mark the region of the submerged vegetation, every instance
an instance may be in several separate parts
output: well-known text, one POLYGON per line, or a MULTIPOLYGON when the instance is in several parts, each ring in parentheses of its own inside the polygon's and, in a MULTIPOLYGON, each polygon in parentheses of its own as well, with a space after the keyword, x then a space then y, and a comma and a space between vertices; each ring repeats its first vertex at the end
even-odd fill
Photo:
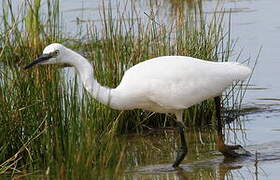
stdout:
MULTIPOLYGON (((193 4, 190 9, 185 9, 184 16, 173 17, 171 25, 167 20, 160 20, 159 16, 152 5, 145 15, 132 4, 127 2, 126 6, 131 6, 131 11, 125 13, 118 9, 114 11, 110 4, 103 3, 101 10, 101 22, 99 26, 92 23, 87 24, 85 33, 77 32, 76 36, 71 36, 63 33, 61 18, 60 5, 58 0, 46 0, 23 1, 16 8, 11 0, 2 0, 2 17, 0 17, 0 137, 0 175, 15 176, 13 175, 24 176, 34 175, 61 178, 82 178, 90 177, 111 178, 128 167, 134 165, 135 161, 132 154, 124 154, 128 147, 117 141, 115 136, 131 132, 139 133, 146 129, 150 129, 173 125, 172 117, 138 110, 130 111, 116 111, 98 103, 81 90, 80 85, 76 76, 70 80, 66 72, 72 72, 71 68, 61 69, 60 65, 56 68, 38 67, 28 71, 23 71, 21 67, 40 55, 44 46, 53 42, 60 42, 80 52, 93 62, 96 78, 103 84, 113 88, 119 83, 125 70, 137 63, 153 57, 165 55, 180 55, 191 56, 212 61, 228 61, 232 46, 229 32, 224 32, 223 14, 214 14, 211 21, 206 22, 201 3, 193 4), (124 159, 132 165, 124 164, 124 159)), ((189 126, 215 126, 215 119, 214 102, 210 99, 185 111, 185 123, 189 126)), ((224 95, 224 109, 235 109, 240 103, 243 93, 235 89, 224 95)), ((216 137, 209 136, 212 141, 216 137)))

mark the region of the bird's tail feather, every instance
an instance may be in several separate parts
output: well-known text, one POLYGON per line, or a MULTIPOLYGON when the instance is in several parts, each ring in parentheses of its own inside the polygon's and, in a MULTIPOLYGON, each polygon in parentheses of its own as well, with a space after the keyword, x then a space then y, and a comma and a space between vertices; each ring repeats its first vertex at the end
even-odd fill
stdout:
POLYGON ((233 74, 234 72, 233 76, 234 80, 240 80, 242 81, 247 79, 251 73, 252 70, 247 66, 236 62, 234 62, 230 63, 234 65, 235 66, 231 66, 232 70, 233 74))

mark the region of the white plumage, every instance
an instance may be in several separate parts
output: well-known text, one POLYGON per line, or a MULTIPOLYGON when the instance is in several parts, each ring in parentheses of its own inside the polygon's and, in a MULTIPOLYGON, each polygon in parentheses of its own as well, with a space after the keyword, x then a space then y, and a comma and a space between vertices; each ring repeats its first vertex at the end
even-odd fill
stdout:
POLYGON ((244 80, 249 74, 251 70, 247 67, 238 63, 224 62, 213 62, 205 61, 190 57, 178 56, 164 56, 151 59, 140 63, 132 67, 126 71, 121 82, 117 88, 113 89, 112 103, 113 101, 117 104, 111 104, 122 109, 128 109, 139 108, 158 112, 171 113, 180 110, 185 109, 206 99, 212 97, 219 95, 235 80, 244 80), (127 102, 122 102, 121 98, 125 98, 127 102), (114 94, 120 94, 121 99, 114 94))
MULTIPOLYGON (((46 47, 43 52, 43 55, 24 68, 26 69, 36 64, 46 64, 65 63, 74 66, 78 72, 84 87, 92 96, 102 103, 112 108, 121 110, 136 109, 136 108, 163 113, 172 113, 176 115, 176 119, 179 123, 181 140, 182 145, 178 152, 176 160, 172 167, 177 167, 184 158, 187 152, 187 147, 184 136, 183 110, 206 99, 213 97, 218 96, 235 81, 244 80, 249 76, 251 69, 238 63, 226 62, 210 62, 190 57, 178 56, 163 56, 144 61, 132 67, 126 71, 119 85, 114 90, 100 85, 94 77, 94 73, 92 65, 82 56, 60 44, 55 43, 46 47)), ((225 155, 237 155, 230 149, 236 149, 241 146, 228 146, 223 143, 217 143, 221 146, 220 151, 225 155)), ((218 126, 222 125, 218 117, 218 126)))

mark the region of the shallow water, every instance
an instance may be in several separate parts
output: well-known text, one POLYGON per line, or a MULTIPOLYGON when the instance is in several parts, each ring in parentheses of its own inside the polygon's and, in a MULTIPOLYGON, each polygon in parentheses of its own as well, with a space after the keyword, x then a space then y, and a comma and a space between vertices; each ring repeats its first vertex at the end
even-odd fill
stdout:
POLYGON ((125 179, 203 179, 265 179, 273 179, 278 177, 277 166, 280 162, 280 150, 278 141, 270 141, 260 142, 246 145, 245 148, 253 154, 249 157, 245 157, 233 160, 224 158, 217 150, 215 144, 215 132, 208 130, 201 130, 197 129, 188 131, 187 134, 189 149, 188 155, 181 165, 179 169, 172 168, 172 164, 174 159, 176 150, 174 147, 174 143, 178 137, 173 131, 155 132, 150 135, 141 137, 137 136, 133 137, 126 137, 124 141, 126 146, 125 160, 130 165, 122 176, 125 179))
MULTIPOLYGON (((280 1, 272 0, 264 1, 259 0, 255 1, 251 1, 229 2, 224 5, 228 7, 248 8, 250 12, 237 13, 232 15, 233 22, 232 27, 233 36, 239 39, 238 41, 239 47, 244 49, 244 53, 253 57, 257 54, 259 48, 263 46, 256 70, 251 82, 256 89, 248 90, 245 100, 246 106, 257 107, 262 111, 251 113, 246 116, 247 120, 245 124, 247 138, 246 143, 251 152, 259 152, 263 160, 258 163, 259 173, 255 178, 247 173, 244 167, 239 170, 246 179, 275 179, 279 179, 279 171, 280 163, 279 159, 280 145, 280 133, 279 129, 280 105, 279 101, 280 93, 280 81, 278 77, 280 64, 279 57, 280 44, 279 41, 280 36, 279 31, 279 27, 280 21, 278 17, 280 13, 276 7, 279 7, 280 1)), ((248 166, 253 168, 253 164, 248 166)))

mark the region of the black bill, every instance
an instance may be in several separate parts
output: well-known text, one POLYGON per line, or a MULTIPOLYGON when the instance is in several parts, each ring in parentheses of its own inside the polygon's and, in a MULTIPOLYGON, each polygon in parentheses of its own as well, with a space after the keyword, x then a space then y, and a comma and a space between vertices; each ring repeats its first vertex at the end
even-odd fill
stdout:
POLYGON ((26 69, 27 69, 39 63, 46 61, 54 56, 51 54, 44 54, 42 55, 36 59, 31 63, 28 65, 23 68, 26 69))

